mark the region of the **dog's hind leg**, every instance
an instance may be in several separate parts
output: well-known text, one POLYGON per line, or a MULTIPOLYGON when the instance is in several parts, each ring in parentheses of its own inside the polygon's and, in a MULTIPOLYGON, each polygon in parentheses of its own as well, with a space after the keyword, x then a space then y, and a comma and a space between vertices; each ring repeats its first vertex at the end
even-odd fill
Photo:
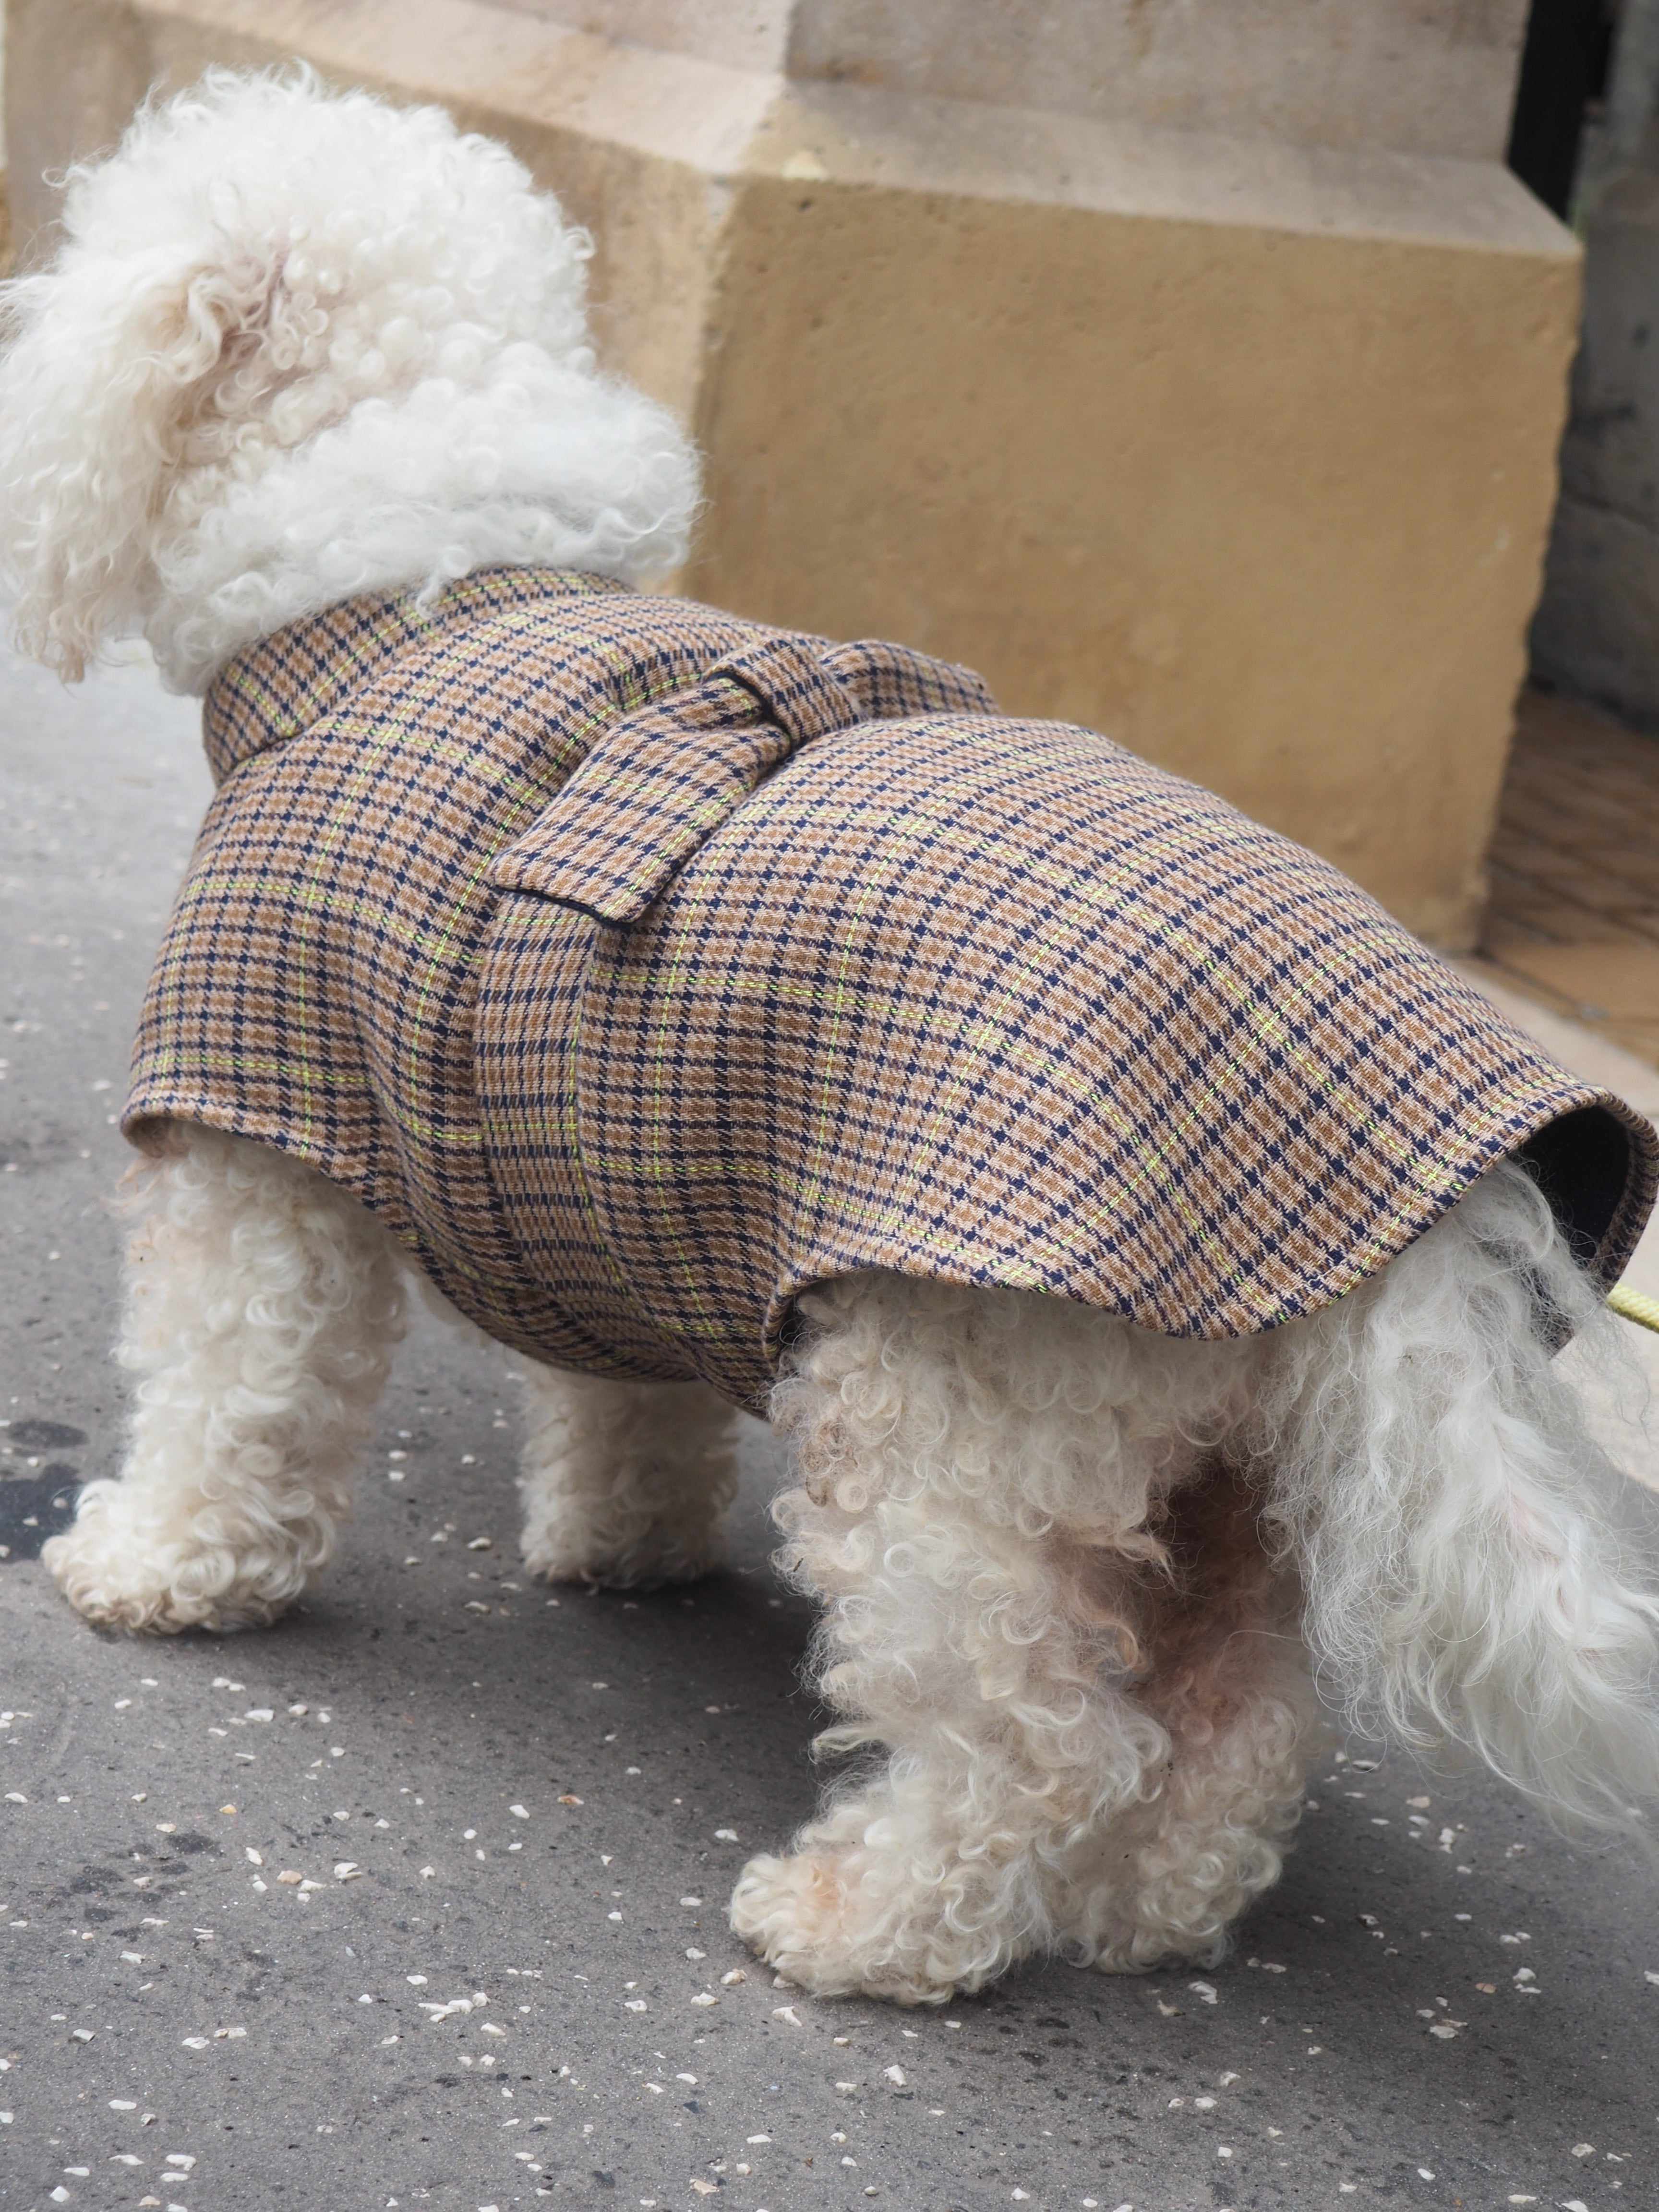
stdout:
POLYGON ((696 1579, 716 1564, 723 1548, 720 1521, 737 1487, 732 1409, 712 1390, 698 1383, 642 1382, 532 1367, 526 1371, 526 1435, 520 1484, 525 1504, 523 1555, 530 1570, 550 1581, 583 1581, 613 1587, 647 1587, 696 1579))
POLYGON ((351 1469, 359 1462, 401 1325, 403 1294, 395 1248, 368 1212, 313 1172, 273 1150, 210 1130, 175 1128, 167 1153, 137 1176, 120 1362, 142 1378, 122 1476, 90 1483, 82 1492, 74 1526, 43 1548, 44 1561, 73 1603, 95 1622, 135 1630, 237 1629, 276 1619, 331 1553, 351 1469))
POLYGON ((798 1578, 830 1600, 821 1690, 850 1719, 821 1741, 832 1750, 878 1744, 885 1755, 876 1771, 830 1795, 822 1814, 797 1833, 787 1856, 751 1858, 731 1900, 733 1930, 792 1980, 823 1996, 856 1992, 913 2003, 938 2002, 983 1984, 1024 1957, 1054 1948, 1065 1931, 1054 1910, 1076 1847, 1133 1808, 1167 1761, 1168 1740, 1158 1723, 1098 1678, 1102 1656, 1087 1630, 1054 1613, 1039 1553, 994 1549, 969 1520, 945 1529, 883 1501, 856 1519, 793 1494, 785 1501, 798 1578))
POLYGON ((732 1899, 733 1929, 791 1978, 822 1995, 857 1990, 910 2002, 939 2002, 1066 1939, 1077 1854, 1155 1796, 1171 1760, 1168 1726, 1131 1693, 1142 1664, 1143 1582, 1158 1573, 1158 1543, 1144 1530, 1150 1497, 1192 1461, 1163 1396, 1178 1398, 1195 1427, 1206 1423, 1205 1346, 1188 1358, 1188 1390, 1151 1340, 1064 1302, 860 1278, 811 1303, 820 1327, 775 1403, 805 1480, 777 1503, 789 1571, 827 1606, 818 1647, 820 1690, 847 1720, 823 1741, 832 1749, 881 1747, 883 1764, 832 1796, 785 1856, 751 1860, 732 1899))
POLYGON ((1260 1536, 1260 1497, 1219 1461, 1172 1498, 1158 1533, 1170 1553, 1170 1577, 1145 1577, 1144 1674, 1133 1698, 1168 1731, 1170 1758, 1154 1795, 1076 1847, 1054 1903, 1062 1948, 1079 1964, 1133 1972, 1172 1958, 1212 1964, 1224 1952, 1229 1923, 1280 1874, 1284 1844, 1300 1816, 1305 1775, 1325 1733, 1298 1620, 1300 1593, 1294 1576, 1272 1559, 1260 1536))

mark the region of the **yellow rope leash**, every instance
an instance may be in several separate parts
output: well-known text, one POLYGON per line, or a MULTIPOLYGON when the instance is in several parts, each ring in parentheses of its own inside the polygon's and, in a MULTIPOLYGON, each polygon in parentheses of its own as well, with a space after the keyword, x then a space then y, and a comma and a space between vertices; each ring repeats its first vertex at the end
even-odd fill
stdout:
POLYGON ((1609 1292, 1607 1302, 1613 1310, 1630 1321, 1659 1333, 1659 1298, 1620 1285, 1609 1292))

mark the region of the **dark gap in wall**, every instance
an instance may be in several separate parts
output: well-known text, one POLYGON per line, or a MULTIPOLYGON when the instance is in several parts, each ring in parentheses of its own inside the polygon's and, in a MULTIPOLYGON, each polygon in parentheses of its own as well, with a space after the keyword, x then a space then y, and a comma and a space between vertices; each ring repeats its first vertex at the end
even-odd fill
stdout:
POLYGON ((1559 216, 1566 218, 1587 120, 1606 90, 1616 25, 1615 12, 1606 0, 1532 0, 1507 155, 1509 167, 1559 216))

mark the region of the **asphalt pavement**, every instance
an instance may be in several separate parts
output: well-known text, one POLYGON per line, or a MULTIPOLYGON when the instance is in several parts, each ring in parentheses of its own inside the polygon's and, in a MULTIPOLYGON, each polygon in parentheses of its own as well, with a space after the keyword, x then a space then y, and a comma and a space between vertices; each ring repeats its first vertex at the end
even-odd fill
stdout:
POLYGON ((756 1965, 726 1929, 724 1902, 747 1854, 781 1843, 813 1801, 813 1707, 799 1684, 809 1613, 769 1576, 767 1500, 781 1469, 764 1431, 753 1428, 728 1569, 686 1595, 551 1596, 516 1570, 510 1363, 422 1319, 402 1353, 343 1553, 292 1617, 268 1633, 137 1642, 94 1634, 58 1598, 33 1555, 83 1480, 118 1465, 124 1385, 110 1363, 118 1233, 106 1203, 125 1158, 114 1121, 146 968, 207 790, 192 710, 132 667, 68 692, 34 669, 0 662, 0 2212, 145 2206, 204 2212, 357 2212, 416 2206, 488 2212, 557 2202, 672 2212, 1010 2206, 1180 2212, 1369 2206, 1631 2208, 1659 2204, 1659 1878, 1623 1850, 1572 1848, 1484 1779, 1449 1779, 1357 1743, 1324 1764, 1285 1879, 1247 1920, 1224 1966, 1123 1980, 1045 1965, 934 2013, 809 2000, 756 1965))

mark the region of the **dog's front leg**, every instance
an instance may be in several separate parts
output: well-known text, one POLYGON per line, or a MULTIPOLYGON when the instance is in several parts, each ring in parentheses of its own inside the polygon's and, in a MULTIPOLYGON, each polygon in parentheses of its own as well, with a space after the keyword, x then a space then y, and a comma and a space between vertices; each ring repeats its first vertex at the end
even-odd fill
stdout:
POLYGON ((94 1621, 133 1630, 232 1629, 267 1623, 280 1614, 329 1555, 401 1325, 403 1295, 392 1240, 368 1212, 313 1172, 272 1150, 209 1130, 176 1130, 167 1153, 137 1178, 120 1362, 143 1378, 121 1478, 92 1482, 82 1493, 74 1527, 44 1547, 44 1560, 72 1602, 94 1621))
POLYGON ((584 1581, 611 1587, 647 1587, 697 1578, 717 1563, 721 1549, 720 1516, 737 1488, 732 1408, 701 1383, 642 1382, 532 1367, 526 1372, 526 1431, 520 1485, 525 1504, 523 1555, 531 1571, 551 1581, 584 1581))

